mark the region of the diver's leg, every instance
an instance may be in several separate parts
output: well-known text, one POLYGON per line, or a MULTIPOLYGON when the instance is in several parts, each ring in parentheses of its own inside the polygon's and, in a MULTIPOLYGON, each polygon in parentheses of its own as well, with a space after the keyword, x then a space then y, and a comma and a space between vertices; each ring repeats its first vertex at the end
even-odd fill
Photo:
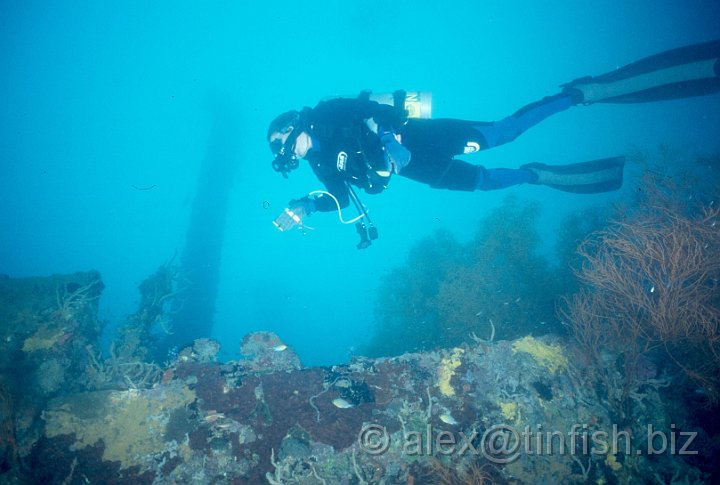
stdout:
MULTIPOLYGON (((533 183, 537 181, 537 174, 530 169, 486 168, 457 159, 456 155, 480 150, 489 147, 487 139, 493 139, 494 130, 500 130, 489 123, 450 119, 433 119, 431 120, 410 120, 401 132, 404 145, 412 152, 411 162, 400 172, 401 176, 438 188, 462 191, 489 190, 500 189, 524 183, 533 183)), ((505 128, 512 126, 520 132, 547 117, 570 106, 570 101, 567 95, 546 98, 522 109, 513 115, 513 121, 504 121, 505 128)))
POLYGON ((432 178, 428 177, 429 172, 424 173, 418 170, 416 166, 414 171, 402 171, 401 175, 427 184, 434 188, 462 191, 473 191, 480 190, 484 191, 501 189, 520 184, 529 183, 535 183, 539 177, 534 171, 527 169, 487 168, 456 159, 452 159, 445 162, 432 164, 436 167, 442 167, 442 171, 435 171, 432 178))
POLYGON ((496 168, 489 169, 481 166, 477 166, 477 176, 475 184, 475 190, 480 190, 484 191, 501 189, 510 187, 516 185, 527 183, 535 183, 538 177, 533 171, 522 168, 518 169, 496 168))
POLYGON ((501 120, 493 122, 478 122, 472 125, 472 129, 481 136, 478 149, 486 149, 501 145, 512 141, 527 130, 549 117, 567 109, 574 104, 571 92, 564 92, 553 96, 549 96, 522 108, 513 114, 501 120))
MULTIPOLYGON (((525 164, 518 169, 498 168, 488 168, 453 159, 447 164, 443 173, 435 181, 421 180, 435 188, 468 191, 485 191, 502 189, 521 184, 543 185, 562 191, 577 193, 598 193, 616 190, 622 186, 625 159, 621 156, 566 165, 548 165, 539 163, 525 164)), ((410 178, 419 179, 410 175, 410 178)), ((404 171, 400 173, 406 175, 404 171)))
POLYGON ((549 96, 525 106, 506 118, 494 122, 474 121, 450 119, 409 120, 407 125, 401 129, 402 143, 412 152, 414 158, 416 153, 432 152, 442 158, 471 153, 495 147, 512 141, 527 130, 549 117, 573 106, 572 93, 563 92, 553 96, 549 96))
POLYGON ((599 102, 616 103, 636 103, 705 95, 720 92, 720 40, 693 45, 671 50, 645 58, 611 72, 598 76, 581 78, 564 85, 564 91, 572 96, 575 104, 581 103, 588 104, 599 102))

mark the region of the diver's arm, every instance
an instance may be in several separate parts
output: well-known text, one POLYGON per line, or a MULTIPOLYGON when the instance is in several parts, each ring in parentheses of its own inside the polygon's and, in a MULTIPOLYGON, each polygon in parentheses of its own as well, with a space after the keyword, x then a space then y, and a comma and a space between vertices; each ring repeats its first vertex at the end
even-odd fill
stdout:
POLYGON ((371 119, 378 125, 385 127, 390 130, 398 129, 401 122, 396 109, 392 106, 378 103, 378 102, 362 98, 334 98, 322 101, 313 109, 313 122, 318 123, 336 125, 350 125, 354 123, 362 123, 371 119))
POLYGON ((385 169, 390 172, 397 174, 410 162, 411 157, 411 153, 407 148, 403 146, 395 130, 401 125, 397 110, 391 106, 360 98, 356 100, 358 104, 362 106, 364 114, 363 118, 368 129, 372 132, 376 134, 383 148, 385 163, 385 169))
POLYGON ((349 196, 347 187, 345 183, 342 179, 334 179, 329 181, 323 181, 328 193, 332 194, 332 197, 326 194, 319 194, 314 200, 315 210, 321 212, 329 212, 338 210, 338 205, 341 210, 349 205, 349 196), (333 200, 334 196, 337 201, 333 200))
POLYGON ((402 169, 410 163, 411 157, 411 152, 400 143, 396 134, 392 131, 382 131, 382 133, 378 133, 383 148, 387 171, 397 174, 399 174, 402 169))
MULTIPOLYGON (((381 104, 370 100, 358 99, 357 102, 359 104, 363 119, 370 119, 377 126, 382 127, 386 131, 393 131, 398 130, 402 122, 398 115, 398 111, 392 106, 385 104, 381 104)), ((376 131, 378 130, 373 130, 380 136, 381 134, 376 131)))

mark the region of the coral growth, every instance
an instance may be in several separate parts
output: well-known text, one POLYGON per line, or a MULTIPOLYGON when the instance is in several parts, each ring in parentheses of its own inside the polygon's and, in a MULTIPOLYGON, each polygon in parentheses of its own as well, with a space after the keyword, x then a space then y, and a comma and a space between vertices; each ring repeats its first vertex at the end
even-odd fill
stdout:
POLYGON ((283 370, 296 370, 301 368, 300 360, 296 353, 284 343, 281 340, 275 333, 262 331, 248 334, 244 337, 240 347, 240 352, 250 359, 246 362, 252 366, 252 370, 256 372, 273 372, 283 370))
POLYGON ((465 350, 461 348, 454 348, 450 354, 442 358, 438 371, 438 387, 442 395, 448 397, 455 396, 455 391, 450 381, 455 374, 457 368, 461 366, 461 362, 460 357, 465 350))
POLYGON ((619 419, 629 421, 646 407, 646 391, 651 388, 682 388, 692 382, 691 392, 685 393, 689 401, 702 396, 713 405, 720 400, 720 230, 720 212, 715 203, 720 192, 717 175, 717 155, 701 157, 695 166, 678 158, 678 152, 662 146, 656 158, 637 153, 634 161, 645 170, 632 204, 621 206, 614 220, 582 242, 577 253, 583 263, 576 268, 581 285, 575 293, 565 298, 560 308, 561 315, 570 326, 579 345, 576 361, 603 390, 601 398, 610 401, 619 419))
POLYGON ((49 438, 64 435, 74 435, 75 441, 72 446, 77 449, 95 445, 100 442, 104 444, 102 460, 121 462, 121 468, 136 466, 147 467, 148 462, 152 463, 155 455, 160 455, 166 451, 166 444, 163 439, 170 417, 175 410, 182 409, 195 400, 195 394, 187 388, 176 384, 153 390, 101 391, 77 394, 54 399, 44 413, 45 425, 45 435, 49 438))
POLYGON ((42 431, 41 413, 50 399, 62 393, 84 390, 87 384, 84 372, 89 360, 85 347, 95 345, 101 329, 97 314, 98 303, 103 287, 99 274, 95 271, 65 275, 56 275, 45 278, 18 278, 0 277, 0 380, 0 451, 0 470, 14 464, 26 454, 42 431))
MULTIPOLYGON (((591 400, 592 388, 578 384, 584 378, 570 365, 560 366, 553 372, 520 349, 527 349, 544 358, 567 344, 547 337, 514 341, 479 341, 477 345, 375 360, 359 358, 345 365, 322 368, 287 368, 287 360, 271 360, 289 351, 274 334, 258 333, 245 338, 244 350, 255 350, 249 358, 224 364, 213 361, 217 344, 204 338, 179 353, 176 360, 161 368, 163 378, 150 389, 88 390, 58 396, 44 406, 42 431, 35 435, 32 448, 8 447, 3 459, 14 470, 26 470, 26 482, 59 483, 223 483, 328 484, 332 483, 401 484, 580 483, 588 480, 631 483, 648 474, 670 472, 679 477, 702 477, 698 470, 669 456, 659 469, 656 460, 634 454, 634 449, 621 456, 595 456, 581 448, 553 453, 530 449, 509 458, 497 445, 496 428, 506 433, 552 430, 565 436, 581 423, 584 434, 612 429, 612 415, 601 402, 591 400), (373 438, 366 430, 382 432, 373 438)), ((656 391, 647 390, 648 412, 660 417, 665 411, 656 391)), ((540 447, 540 438, 524 441, 540 447)), ((0 400, 3 411, 10 409, 0 400)))
POLYGON ((528 354, 541 366, 547 369, 552 373, 565 369, 568 364, 564 349, 558 344, 546 344, 530 336, 526 336, 521 339, 514 342, 512 347, 514 352, 520 352, 528 354))
POLYGON ((659 352, 670 357, 686 376, 701 386, 712 400, 720 398, 720 309, 717 283, 720 278, 720 229, 716 226, 720 219, 720 209, 707 208, 694 216, 688 216, 676 210, 657 208, 653 213, 616 223, 585 242, 580 251, 585 260, 580 276, 586 287, 565 301, 564 315, 572 325, 576 336, 586 355, 594 361, 609 389, 615 386, 610 381, 613 368, 604 364, 601 352, 609 349, 622 355, 622 375, 624 380, 618 400, 623 407, 634 390, 642 381, 642 359, 659 352))
POLYGON ((178 299, 178 295, 183 291, 178 286, 178 268, 171 260, 163 264, 151 275, 142 281, 139 287, 141 299, 137 311, 128 317, 126 321, 118 327, 118 335, 114 342, 113 354, 120 362, 127 363, 148 361, 157 356, 157 349, 165 336, 173 331, 169 322, 174 311, 173 307, 183 304, 178 299))
POLYGON ((439 232, 417 243, 411 250, 406 264, 391 271, 382 281, 376 306, 376 329, 368 350, 369 355, 394 355, 407 351, 455 346, 468 341, 471 333, 486 335, 491 326, 496 329, 498 338, 516 338, 530 331, 545 333, 553 329, 554 306, 551 295, 563 293, 561 285, 568 280, 550 268, 545 258, 538 254, 539 237, 533 224, 540 210, 536 204, 522 203, 513 198, 509 198, 485 220, 478 225, 479 229, 473 240, 464 244, 455 240, 450 234, 439 232))
POLYGON ((425 467, 424 473, 421 479, 423 483, 431 483, 435 485, 492 485, 496 482, 492 474, 490 465, 471 462, 460 467, 450 466, 439 459, 433 458, 425 467))

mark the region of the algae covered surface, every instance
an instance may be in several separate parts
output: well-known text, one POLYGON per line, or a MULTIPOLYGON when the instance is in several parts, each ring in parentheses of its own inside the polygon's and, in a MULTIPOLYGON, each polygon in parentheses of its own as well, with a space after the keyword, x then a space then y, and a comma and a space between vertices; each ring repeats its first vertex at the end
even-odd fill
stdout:
POLYGON ((512 347, 514 352, 520 352, 528 354, 535 360, 537 364, 547 369, 552 373, 554 373, 567 367, 568 363, 565 351, 560 345, 554 344, 547 344, 530 336, 526 336, 513 343, 512 347))
POLYGON ((134 465, 143 466, 155 455, 161 453, 166 449, 164 439, 168 422, 172 413, 189 405, 195 400, 195 393, 186 387, 174 385, 160 388, 144 390, 131 389, 122 391, 99 391, 65 396, 51 401, 44 415, 46 423, 46 436, 50 438, 66 434, 74 436, 75 442, 72 446, 79 449, 102 442, 104 446, 102 460, 119 461, 123 469, 134 465))

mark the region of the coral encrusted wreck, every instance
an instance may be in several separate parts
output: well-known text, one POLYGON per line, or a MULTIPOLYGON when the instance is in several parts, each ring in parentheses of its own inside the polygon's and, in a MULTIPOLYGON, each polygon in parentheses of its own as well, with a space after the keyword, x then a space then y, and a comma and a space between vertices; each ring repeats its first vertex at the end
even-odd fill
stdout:
POLYGON ((680 432, 698 432, 671 421, 665 404, 667 388, 658 375, 634 388, 637 410, 632 421, 617 422, 612 410, 585 377, 578 357, 565 339, 528 337, 515 341, 478 341, 473 345, 379 359, 356 358, 347 364, 320 368, 304 368, 290 347, 269 331, 248 335, 241 346, 248 358, 225 363, 216 362, 217 343, 202 338, 162 366, 146 363, 148 371, 137 380, 138 362, 128 366, 134 378, 97 379, 99 369, 122 373, 123 362, 109 362, 97 352, 97 301, 103 284, 95 273, 32 280, 3 280, 2 379, 0 383, 1 481, 68 484, 101 483, 238 483, 302 484, 659 483, 702 483, 703 474, 679 449, 703 453, 680 432))

